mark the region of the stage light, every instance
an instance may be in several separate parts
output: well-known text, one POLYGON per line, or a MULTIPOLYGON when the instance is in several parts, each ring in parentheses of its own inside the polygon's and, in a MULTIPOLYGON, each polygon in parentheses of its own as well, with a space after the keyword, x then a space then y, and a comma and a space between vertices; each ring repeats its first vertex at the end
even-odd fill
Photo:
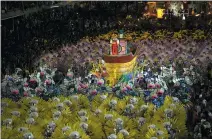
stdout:
POLYGON ((181 8, 183 11, 184 7, 183 4, 181 4, 181 8))
POLYGON ((56 5, 54 6, 49 7, 51 8, 58 8, 60 6, 56 5))
POLYGON ((163 18, 164 12, 165 9, 158 8, 157 11, 157 18, 161 18, 159 19, 163 18))
POLYGON ((181 3, 179 2, 173 2, 172 4, 171 2, 170 9, 173 10, 173 15, 177 16, 178 15, 179 15, 178 11, 179 11, 180 8, 181 10, 181 3))
POLYGON ((182 20, 185 20, 185 15, 183 14, 182 20))
POLYGON ((171 5, 171 9, 176 10, 176 8, 177 6, 173 4, 171 5))

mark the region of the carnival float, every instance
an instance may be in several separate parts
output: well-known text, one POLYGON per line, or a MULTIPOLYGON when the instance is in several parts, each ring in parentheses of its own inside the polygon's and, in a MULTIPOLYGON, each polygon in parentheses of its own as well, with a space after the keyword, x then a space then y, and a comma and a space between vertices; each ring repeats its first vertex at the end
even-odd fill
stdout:
POLYGON ((104 65, 108 74, 107 78, 106 76, 107 83, 109 86, 113 86, 114 85, 118 82, 122 75, 127 74, 131 72, 135 66, 137 57, 136 54, 136 48, 134 48, 130 47, 128 43, 125 39, 123 30, 120 30, 118 38, 112 38, 110 41, 110 48, 109 53, 104 55, 103 58, 105 62, 104 65))

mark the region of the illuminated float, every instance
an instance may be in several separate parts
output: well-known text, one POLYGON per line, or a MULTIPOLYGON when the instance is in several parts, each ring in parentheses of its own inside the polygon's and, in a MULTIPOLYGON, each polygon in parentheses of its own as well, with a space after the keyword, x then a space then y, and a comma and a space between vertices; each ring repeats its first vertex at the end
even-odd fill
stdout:
POLYGON ((119 38, 111 39, 110 42, 110 50, 109 54, 105 54, 103 58, 105 63, 104 62, 104 67, 105 67, 108 74, 108 75, 106 78, 107 83, 109 86, 113 86, 114 85, 119 81, 120 77, 124 74, 130 73, 133 69, 136 63, 136 57, 137 59, 136 53, 136 49, 134 49, 130 48, 127 42, 124 37, 122 29, 119 34, 119 38))

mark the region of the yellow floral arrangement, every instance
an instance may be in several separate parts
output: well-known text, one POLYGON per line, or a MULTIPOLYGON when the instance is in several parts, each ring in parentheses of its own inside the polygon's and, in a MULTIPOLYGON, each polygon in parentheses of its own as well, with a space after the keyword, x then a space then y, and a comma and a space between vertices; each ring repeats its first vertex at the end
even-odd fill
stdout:
POLYGON ((51 134, 51 139, 63 139, 68 138, 72 139, 75 135, 82 139, 98 139, 102 138, 106 139, 110 136, 115 136, 119 139, 149 139, 153 137, 161 138, 168 138, 169 136, 165 124, 170 124, 171 128, 176 131, 176 138, 187 137, 186 120, 186 112, 182 104, 174 101, 171 97, 167 96, 165 99, 164 105, 159 108, 155 108, 154 104, 145 104, 142 98, 128 96, 123 99, 119 99, 110 94, 99 94, 90 102, 85 95, 76 95, 68 97, 59 96, 46 101, 36 97, 32 98, 23 98, 17 102, 14 102, 9 99, 2 98, 2 118, 2 138, 7 139, 19 139, 24 137, 22 136, 30 135, 37 139, 43 139, 47 130, 48 125, 52 122, 56 125, 54 130, 51 134), (170 110, 172 113, 171 118, 166 115, 166 110, 170 110), (130 112, 126 111, 130 108, 130 112))
MULTIPOLYGON (((171 37, 175 39, 181 39, 186 37, 187 36, 191 35, 193 39, 199 40, 204 39, 208 38, 207 37, 204 32, 205 31, 199 30, 194 31, 196 32, 191 32, 187 30, 181 30, 177 32, 170 32, 167 30, 159 30, 154 33, 155 34, 151 34, 148 32, 141 33, 137 32, 132 32, 127 30, 124 34, 126 40, 131 41, 137 41, 145 39, 151 39, 149 40, 156 39, 164 39, 168 37, 171 37)), ((116 30, 112 30, 106 34, 99 35, 97 38, 108 41, 109 40, 112 38, 118 38, 118 32, 116 30)))
POLYGON ((197 40, 201 40, 206 39, 206 37, 204 33, 204 31, 200 30, 196 30, 196 31, 192 33, 192 35, 193 39, 197 40))

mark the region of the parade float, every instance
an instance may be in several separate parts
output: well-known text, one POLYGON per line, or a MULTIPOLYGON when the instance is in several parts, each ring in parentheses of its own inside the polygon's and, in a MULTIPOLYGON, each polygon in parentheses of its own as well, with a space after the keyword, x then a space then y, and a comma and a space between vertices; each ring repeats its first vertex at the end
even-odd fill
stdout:
POLYGON ((114 85, 119 81, 120 77, 124 74, 130 73, 133 69, 136 63, 137 56, 136 55, 136 48, 130 48, 129 45, 125 39, 124 36, 123 30, 120 30, 118 38, 114 38, 110 40, 110 47, 109 54, 105 54, 103 57, 105 63, 104 64, 105 67, 108 74, 108 75, 106 78, 107 83, 109 86, 113 86, 114 85))

